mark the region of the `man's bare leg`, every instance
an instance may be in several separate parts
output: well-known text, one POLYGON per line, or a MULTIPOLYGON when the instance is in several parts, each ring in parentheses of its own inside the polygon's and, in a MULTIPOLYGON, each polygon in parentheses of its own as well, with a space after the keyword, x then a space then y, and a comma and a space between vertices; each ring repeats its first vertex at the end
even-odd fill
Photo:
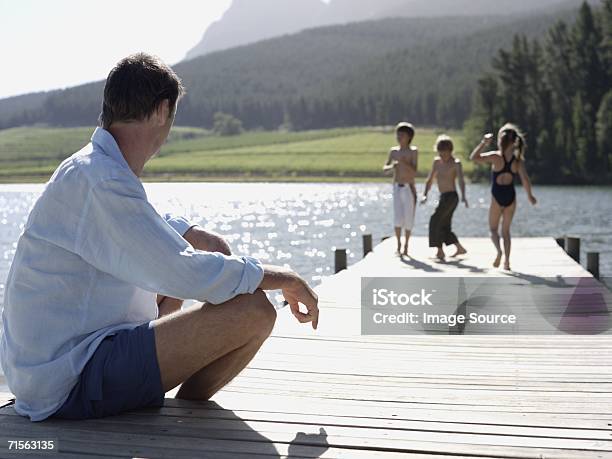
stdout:
POLYGON ((207 400, 226 385, 246 367, 256 354, 269 335, 263 332, 260 339, 255 338, 246 344, 215 361, 197 372, 183 382, 175 398, 191 400, 207 400))
POLYGON ((220 305, 204 304, 175 312, 152 322, 155 332, 157 355, 164 390, 169 391, 183 382, 185 388, 181 387, 176 397, 200 400, 204 400, 209 398, 232 379, 248 364, 270 333, 275 322, 276 312, 263 291, 257 290, 253 295, 240 295, 220 305))
MULTIPOLYGON (((254 294, 240 295, 220 305, 205 304, 174 312, 153 322, 157 356, 164 390, 168 391, 182 383, 177 394, 178 398, 205 400, 209 398, 230 381, 249 363, 271 332, 276 318, 276 311, 263 291, 258 289, 254 294)), ((302 323, 312 322, 313 329, 317 328, 318 319, 317 296, 307 284, 292 271, 272 266, 265 266, 265 273, 260 288, 266 290, 281 289, 296 319, 302 323), (300 312, 298 302, 302 302, 307 307, 308 313, 300 312)), ((204 246, 210 251, 224 252, 223 243, 229 253, 229 247, 221 237, 220 246, 215 250, 206 242, 190 241, 196 248, 204 246)), ((210 233, 195 231, 208 240, 210 233)), ((188 241, 190 235, 186 233, 188 241)))

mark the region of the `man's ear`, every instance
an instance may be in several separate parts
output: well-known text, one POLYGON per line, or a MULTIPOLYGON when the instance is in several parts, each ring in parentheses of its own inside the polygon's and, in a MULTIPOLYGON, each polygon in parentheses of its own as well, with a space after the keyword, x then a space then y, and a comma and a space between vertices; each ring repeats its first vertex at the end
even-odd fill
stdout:
POLYGON ((158 106, 155 113, 156 115, 156 124, 159 126, 164 126, 167 122, 170 115, 170 108, 168 99, 163 99, 158 106))

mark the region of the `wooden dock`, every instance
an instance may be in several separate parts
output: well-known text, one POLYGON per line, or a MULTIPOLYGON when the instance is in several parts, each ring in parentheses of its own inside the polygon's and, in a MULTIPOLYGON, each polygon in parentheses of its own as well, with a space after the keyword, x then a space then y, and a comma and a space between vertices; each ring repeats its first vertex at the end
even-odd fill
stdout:
MULTIPOLYGON (((51 457, 281 458, 396 458, 419 459, 446 458, 520 458, 549 459, 612 458, 612 335, 594 336, 361 336, 360 331, 360 277, 365 276, 488 276, 495 278, 510 276, 528 285, 548 279, 591 276, 550 239, 514 239, 513 274, 490 268, 493 255, 488 239, 464 239, 470 255, 458 261, 435 263, 425 239, 415 238, 412 242, 413 259, 403 260, 393 255, 394 240, 381 243, 366 259, 327 279, 319 287, 321 318, 318 332, 296 324, 289 311, 281 311, 272 337, 247 369, 211 401, 198 403, 167 398, 164 408, 135 411, 117 416, 82 422, 55 420, 33 423, 13 412, 9 394, 0 394, 0 438, 0 457, 5 457, 7 439, 48 438, 58 441, 59 451, 51 457)), ((27 457, 22 454, 7 457, 27 457)))

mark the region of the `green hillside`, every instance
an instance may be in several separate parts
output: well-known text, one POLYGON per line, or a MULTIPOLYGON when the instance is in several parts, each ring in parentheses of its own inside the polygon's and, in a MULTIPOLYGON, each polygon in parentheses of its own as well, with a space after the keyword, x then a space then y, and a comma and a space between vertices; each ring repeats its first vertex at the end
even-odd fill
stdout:
MULTIPOLYGON (((351 180, 390 180, 382 174, 381 168, 387 157, 388 150, 395 143, 391 129, 371 128, 348 128, 294 132, 251 131, 235 137, 219 137, 203 129, 179 127, 173 129, 170 138, 157 157, 147 164, 144 180, 248 180, 281 181, 321 180, 328 181, 351 180)), ((88 142, 93 128, 15 128, 0 131, 0 182, 45 182, 63 159, 79 149, 88 142)), ((421 177, 425 176, 433 158, 432 148, 438 130, 420 128, 414 141, 421 151, 419 168, 421 177)), ((459 157, 465 157, 461 132, 450 132, 455 138, 459 157)), ((466 163, 467 172, 471 171, 471 163, 466 163)))
MULTIPOLYGON (((529 16, 504 15, 499 17, 409 18, 388 19, 320 28, 211 54, 175 65, 189 92, 179 108, 177 124, 210 128, 214 112, 220 111, 233 114, 242 120, 246 128, 276 129, 283 123, 299 131, 335 127, 392 124, 404 117, 420 125, 461 126, 471 111, 474 89, 481 70, 488 67, 491 58, 499 48, 510 44, 513 34, 518 31, 530 36, 540 36, 556 19, 574 17, 575 11, 558 10, 529 16)), ((0 100, 0 128, 39 123, 63 126, 91 125, 95 124, 101 101, 102 83, 98 82, 64 90, 0 100)))

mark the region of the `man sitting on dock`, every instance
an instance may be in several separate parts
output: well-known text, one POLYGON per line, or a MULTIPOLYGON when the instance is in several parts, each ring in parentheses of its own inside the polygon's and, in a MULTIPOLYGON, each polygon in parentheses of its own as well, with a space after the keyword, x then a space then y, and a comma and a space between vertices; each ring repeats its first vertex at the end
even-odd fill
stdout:
POLYGON ((53 174, 33 208, 19 240, 7 281, 0 346, 0 360, 10 389, 16 396, 15 411, 37 422, 52 417, 75 419, 100 417, 142 407, 163 406, 164 394, 180 384, 176 398, 206 401, 232 379, 249 363, 271 332, 277 314, 263 290, 280 289, 296 318, 317 328, 318 316, 317 295, 297 274, 285 268, 262 265, 258 259, 230 254, 226 241, 179 217, 158 214, 149 202, 140 179, 145 163, 158 153, 170 131, 184 87, 174 72, 157 58, 139 52, 120 61, 107 77, 100 123, 87 146, 62 162, 53 174), (181 299, 201 300, 202 305, 181 309, 181 299), (306 306, 307 312, 300 311, 299 302, 306 306))

